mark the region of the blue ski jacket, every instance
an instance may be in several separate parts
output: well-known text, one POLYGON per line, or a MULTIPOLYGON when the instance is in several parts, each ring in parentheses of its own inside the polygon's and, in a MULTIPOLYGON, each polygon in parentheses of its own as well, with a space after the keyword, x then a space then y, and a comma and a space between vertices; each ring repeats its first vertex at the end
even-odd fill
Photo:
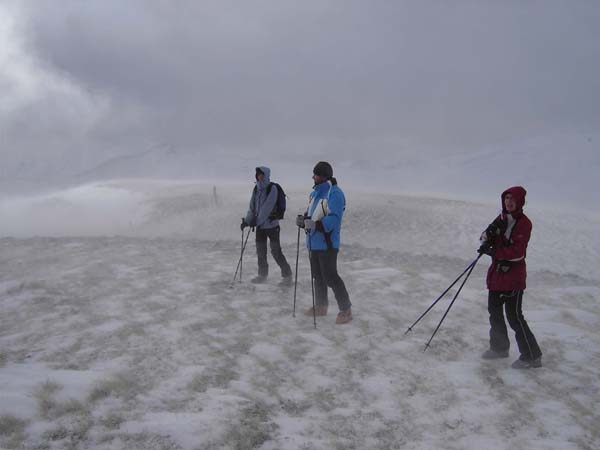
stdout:
MULTIPOLYGON (((309 216, 312 216, 321 199, 327 200, 328 206, 328 214, 321 219, 325 233, 329 235, 331 246, 339 250, 341 238, 341 224, 346 204, 344 192, 336 185, 331 185, 330 182, 325 182, 316 185, 310 195, 309 204, 307 212, 309 216)), ((329 248, 325 234, 314 229, 307 232, 306 239, 306 245, 309 250, 326 250, 329 248)))

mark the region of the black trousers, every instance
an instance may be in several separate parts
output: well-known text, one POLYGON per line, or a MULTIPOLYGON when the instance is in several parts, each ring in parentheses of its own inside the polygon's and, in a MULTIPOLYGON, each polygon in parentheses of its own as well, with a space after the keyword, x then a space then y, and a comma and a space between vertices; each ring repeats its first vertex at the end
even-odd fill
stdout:
POLYGON ((282 277, 287 277, 292 275, 292 271, 284 255, 283 255, 280 243, 280 227, 279 226, 269 229, 256 228, 256 247, 258 259, 258 275, 266 277, 269 271, 267 259, 267 239, 270 241, 271 253, 281 270, 282 277))
POLYGON ((542 355, 540 348, 522 313, 522 308, 523 290, 519 291, 489 291, 488 302, 489 319, 491 327, 490 330, 490 349, 497 351, 507 351, 510 345, 503 313, 503 306, 506 313, 506 317, 510 326, 514 331, 518 347, 521 355, 520 359, 535 359, 542 355))
POLYGON ((333 248, 328 250, 310 251, 310 261, 312 276, 314 280, 315 294, 315 302, 316 306, 328 306, 328 293, 327 288, 331 287, 334 293, 340 311, 347 311, 351 306, 349 296, 343 281, 337 272, 337 261, 338 249, 333 248))

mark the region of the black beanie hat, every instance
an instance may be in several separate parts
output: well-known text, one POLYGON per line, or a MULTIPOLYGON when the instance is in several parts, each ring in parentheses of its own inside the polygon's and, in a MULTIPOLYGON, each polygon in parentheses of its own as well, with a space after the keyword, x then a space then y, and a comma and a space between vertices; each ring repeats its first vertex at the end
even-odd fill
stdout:
POLYGON ((333 171, 332 167, 329 163, 324 161, 319 161, 315 166, 313 170, 313 174, 319 176, 329 179, 333 177, 333 171))

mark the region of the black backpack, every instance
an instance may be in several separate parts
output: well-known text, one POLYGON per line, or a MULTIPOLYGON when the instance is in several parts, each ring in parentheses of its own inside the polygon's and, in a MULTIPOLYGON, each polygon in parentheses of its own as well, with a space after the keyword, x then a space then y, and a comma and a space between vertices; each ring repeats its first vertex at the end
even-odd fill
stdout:
MULTIPOLYGON (((270 182, 266 189, 267 197, 271 194, 270 193, 273 186, 277 187, 277 200, 275 206, 268 217, 272 220, 283 220, 286 208, 286 195, 282 187, 278 183, 270 182)), ((257 191, 256 185, 254 188, 254 195, 257 191)))

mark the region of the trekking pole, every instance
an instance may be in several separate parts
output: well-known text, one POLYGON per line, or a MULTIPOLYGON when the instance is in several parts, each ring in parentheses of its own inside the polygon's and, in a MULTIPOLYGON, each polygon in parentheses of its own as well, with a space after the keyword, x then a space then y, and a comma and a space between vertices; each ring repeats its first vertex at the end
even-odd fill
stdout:
POLYGON ((448 307, 446 311, 436 328, 429 340, 425 345, 424 353, 429 346, 433 338, 439 329, 441 325, 448 313, 453 304, 457 298, 463 287, 470 276, 476 264, 480 258, 484 254, 479 254, 479 255, 470 267, 469 271, 466 276, 455 295, 448 307))
POLYGON ((316 312, 315 295, 314 282, 313 271, 312 250, 310 234, 310 230, 306 233, 309 235, 308 238, 308 243, 309 257, 311 276, 311 290, 312 294, 313 314, 314 327, 316 330, 316 312))
MULTIPOLYGON (((242 246, 241 253, 240 257, 238 261, 234 275, 229 287, 233 288, 238 271, 240 268, 242 262, 243 256, 243 254, 245 250, 249 236, 252 229, 249 228, 248 232, 242 246)), ((241 276, 241 271, 240 273, 240 278, 241 276)))
POLYGON ((406 331, 404 334, 408 334, 417 323, 437 304, 444 296, 463 276, 469 269, 474 266, 479 258, 470 263, 467 267, 454 281, 428 308, 406 331))
POLYGON ((300 229, 301 229, 298 225, 297 246, 297 253, 296 257, 295 274, 294 288, 293 309, 293 317, 295 317, 296 303, 297 284, 298 276, 298 269, 299 253, 300 233, 300 229))
POLYGON ((239 282, 242 283, 242 277, 243 261, 243 257, 242 259, 244 248, 244 233, 242 229, 241 234, 241 247, 240 266, 240 273, 239 282))

